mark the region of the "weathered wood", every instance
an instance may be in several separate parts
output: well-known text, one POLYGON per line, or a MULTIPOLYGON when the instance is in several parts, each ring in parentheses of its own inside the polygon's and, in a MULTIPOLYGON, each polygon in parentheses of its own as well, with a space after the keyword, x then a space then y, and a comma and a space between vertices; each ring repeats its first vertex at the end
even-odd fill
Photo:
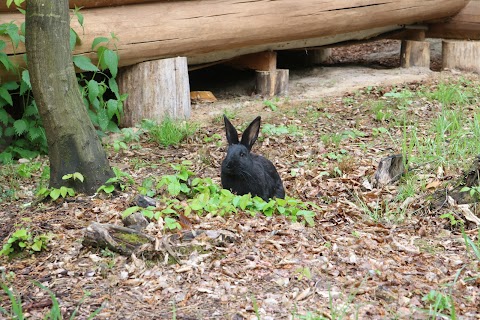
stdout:
POLYGON ((393 155, 381 159, 378 166, 373 178, 372 185, 375 187, 381 187, 398 181, 403 174, 405 170, 405 168, 402 155, 393 155))
POLYGON ((223 247, 234 242, 238 239, 237 235, 227 230, 196 230, 180 231, 174 234, 165 235, 161 238, 156 238, 145 234, 139 231, 110 224, 102 224, 94 222, 86 228, 84 238, 82 244, 87 247, 106 248, 114 252, 127 256, 135 255, 149 258, 153 258, 165 254, 170 255, 176 262, 181 264, 183 259, 188 259, 191 253, 195 251, 200 251, 204 252, 216 247, 223 247))
POLYGON ((256 93, 266 97, 270 97, 276 95, 285 95, 288 93, 289 69, 278 69, 274 71, 257 71, 256 76, 256 93))
POLYGON ((260 71, 272 71, 276 70, 277 62, 277 53, 273 51, 267 51, 263 52, 255 53, 237 57, 227 62, 227 64, 237 68, 244 69, 250 69, 260 71))
MULTIPOLYGON (((76 7, 84 9, 89 8, 94 8, 114 6, 119 6, 123 5, 144 3, 149 2, 168 1, 170 0, 69 0, 69 6, 72 10, 76 7)), ((0 12, 16 12, 17 10, 14 4, 7 8, 6 1, 0 1, 0 12)), ((24 2, 21 7, 25 9, 27 3, 24 2)))
POLYGON ((480 40, 480 0, 472 0, 467 2, 466 6, 456 15, 446 23, 443 22, 431 24, 427 33, 427 37, 432 38, 454 39, 471 40, 480 40))
MULTIPOLYGON (((222 60, 245 54, 269 50, 298 48, 319 46, 354 39, 362 39, 400 28, 402 25, 452 16, 465 6, 465 0, 406 0, 392 1, 370 0, 304 0, 300 6, 297 0, 261 1, 205 0, 203 1, 179 1, 157 2, 115 7, 88 9, 83 11, 85 21, 84 30, 78 25, 73 26, 82 39, 81 45, 75 50, 76 54, 85 54, 95 60, 91 47, 94 38, 107 35, 114 31, 119 40, 117 45, 120 53, 120 65, 125 66, 148 60, 180 56, 187 56, 190 64, 203 63, 222 60)), ((2 14, 2 20, 23 22, 23 15, 13 13, 2 14)), ((12 54, 13 49, 7 40, 7 53, 12 54)), ((16 52, 21 54, 25 51, 20 45, 16 52)), ((22 58, 16 58, 16 62, 24 66, 22 58)))
POLYGON ((424 67, 428 68, 430 65, 430 43, 427 41, 402 40, 401 45, 401 55, 400 59, 402 67, 406 68, 413 67, 424 67))
POLYGON ((103 248, 107 248, 112 251, 128 256, 134 253, 137 254, 146 250, 154 252, 153 246, 156 239, 136 230, 109 224, 102 224, 94 222, 85 229, 85 234, 83 242, 83 246, 87 246, 103 248))
POLYGON ((480 72, 480 41, 474 41, 446 40, 442 42, 442 67, 450 69, 457 69, 467 71, 476 72, 480 72))
POLYGON ((438 208, 448 204, 448 197, 450 197, 454 200, 456 204, 466 204, 478 202, 480 200, 478 194, 470 195, 469 191, 460 191, 465 187, 475 187, 480 185, 480 155, 478 155, 473 161, 468 170, 466 170, 462 176, 454 182, 455 187, 450 190, 446 189, 442 189, 435 192, 432 198, 431 204, 433 208, 438 208))
POLYGON ((137 64, 133 66, 122 68, 119 73, 118 83, 120 92, 128 92, 129 96, 125 102, 124 109, 124 116, 121 120, 121 127, 131 127, 145 119, 149 119, 160 121, 166 117, 174 119, 189 119, 191 110, 187 60, 183 57, 151 61, 137 64))

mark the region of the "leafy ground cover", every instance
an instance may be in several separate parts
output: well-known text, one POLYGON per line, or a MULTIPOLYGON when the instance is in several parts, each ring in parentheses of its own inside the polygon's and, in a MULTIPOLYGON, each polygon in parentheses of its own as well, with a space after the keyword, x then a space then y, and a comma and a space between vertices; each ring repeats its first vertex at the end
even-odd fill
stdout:
POLYGON ((235 213, 192 210, 188 216, 192 229, 227 230, 236 236, 234 243, 212 246, 198 240, 199 250, 190 252, 180 264, 140 256, 124 257, 109 251, 81 246, 85 227, 93 222, 121 224, 121 214, 133 206, 133 197, 140 193, 157 198, 159 208, 174 208, 146 229, 150 234, 159 238, 179 231, 175 222, 182 207, 197 206, 181 195, 182 182, 193 176, 211 181, 208 186, 219 185, 220 164, 225 152, 223 124, 219 116, 204 118, 195 126, 184 126, 185 140, 169 148, 152 140, 145 130, 127 130, 107 141, 111 164, 130 176, 122 179, 122 189, 111 196, 100 194, 92 199, 81 195, 42 202, 36 202, 35 193, 47 185, 47 159, 39 158, 32 162, 3 166, 0 172, 0 236, 4 244, 13 236, 27 248, 21 256, 10 259, 1 256, 2 283, 6 284, 0 305, 8 313, 20 298, 26 318, 41 319, 54 308, 66 317, 88 318, 91 314, 100 319, 405 319, 477 319, 480 301, 480 233, 474 219, 466 218, 465 209, 478 217, 475 204, 462 206, 452 202, 433 208, 430 201, 435 191, 452 188, 480 152, 480 113, 479 104, 480 80, 477 75, 433 74, 429 80, 394 86, 368 87, 342 95, 307 101, 292 97, 265 101, 254 97, 244 101, 232 100, 228 115, 241 130, 258 114, 262 115, 262 131, 254 151, 266 156, 276 164, 289 196, 308 205, 301 210, 314 212, 313 225, 308 224, 310 216, 254 213, 238 205, 235 213), (375 189, 370 181, 381 157, 402 153, 408 160, 406 173, 396 184, 375 189), (188 176, 179 182, 168 191, 173 176, 188 176), (18 296, 15 304, 5 291, 18 296), (47 243, 47 249, 32 254, 47 243))

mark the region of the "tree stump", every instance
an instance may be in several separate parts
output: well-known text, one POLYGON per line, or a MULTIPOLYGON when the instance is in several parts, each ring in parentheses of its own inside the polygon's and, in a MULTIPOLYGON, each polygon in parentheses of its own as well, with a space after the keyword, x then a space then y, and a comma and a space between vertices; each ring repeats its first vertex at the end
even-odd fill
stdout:
POLYGON ((285 95, 288 93, 289 69, 278 69, 273 71, 256 71, 256 92, 262 96, 271 97, 275 95, 285 95))
POLYGON ((443 60, 442 67, 450 69, 457 69, 465 71, 480 72, 480 41, 462 41, 446 40, 442 42, 442 50, 443 60))
POLYGON ((139 231, 129 228, 108 224, 102 224, 94 222, 86 228, 85 236, 82 245, 103 248, 107 248, 112 251, 126 256, 130 256, 133 253, 137 254, 149 247, 149 251, 153 251, 153 245, 155 241, 155 238, 149 236, 139 231))
POLYGON ((129 228, 108 224, 103 224, 92 222, 85 230, 85 235, 82 244, 86 246, 101 248, 107 248, 122 255, 129 256, 133 254, 151 259, 162 255, 167 254, 177 263, 182 264, 184 260, 188 258, 192 252, 197 251, 206 252, 218 247, 225 247, 234 242, 238 241, 239 237, 230 231, 226 230, 184 230, 171 234, 164 235, 160 238, 147 235, 140 231, 129 228))
POLYGON ((402 40, 401 45, 401 67, 407 68, 414 67, 421 67, 430 68, 430 43, 426 41, 402 40))
POLYGON ((390 184, 399 180, 405 171, 405 167, 403 161, 403 155, 393 155, 381 159, 379 163, 378 167, 374 175, 373 182, 373 187, 381 187, 390 184))
POLYGON ((433 208, 437 208, 442 206, 447 203, 448 197, 451 197, 456 203, 461 205, 466 204, 474 203, 478 201, 478 195, 470 195, 469 191, 460 191, 465 187, 474 187, 480 185, 480 155, 478 155, 473 161, 469 169, 465 171, 462 177, 455 182, 456 186, 452 190, 443 189, 436 191, 431 202, 433 208))
POLYGON ((190 117, 191 109, 187 59, 184 57, 166 59, 144 62, 131 66, 120 69, 118 81, 120 92, 129 94, 124 106, 124 115, 120 123, 121 127, 131 127, 145 119, 151 119, 160 122, 166 117, 174 119, 186 119, 190 117))

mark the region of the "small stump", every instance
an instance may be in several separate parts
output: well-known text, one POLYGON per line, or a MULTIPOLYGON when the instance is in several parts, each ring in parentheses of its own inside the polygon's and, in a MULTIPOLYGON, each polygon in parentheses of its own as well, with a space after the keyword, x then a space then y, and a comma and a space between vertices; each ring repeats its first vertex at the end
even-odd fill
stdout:
POLYGON ((381 159, 378 167, 374 175, 373 182, 373 187, 381 187, 398 181, 403 174, 405 170, 405 168, 402 155, 393 155, 381 159))
POLYGON ((144 119, 150 119, 160 121, 167 117, 175 119, 186 119, 190 117, 191 110, 190 97, 190 91, 187 60, 185 57, 176 57, 178 58, 165 59, 145 62, 120 69, 118 82, 120 92, 124 92, 128 93, 128 97, 125 102, 124 109, 124 115, 120 122, 122 127, 133 127, 144 119))

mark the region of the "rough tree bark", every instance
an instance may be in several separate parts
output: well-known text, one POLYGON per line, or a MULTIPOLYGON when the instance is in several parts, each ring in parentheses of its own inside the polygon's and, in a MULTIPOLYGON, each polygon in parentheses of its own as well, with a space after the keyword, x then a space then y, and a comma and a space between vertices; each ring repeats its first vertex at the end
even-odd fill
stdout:
POLYGON ((104 150, 83 104, 76 77, 69 45, 69 15, 68 0, 27 0, 26 27, 26 48, 28 59, 28 68, 34 96, 45 129, 48 142, 50 166, 50 187, 69 186, 80 192, 92 194, 113 175, 104 150), (62 175, 79 172, 86 178, 84 182, 62 180, 62 175))

